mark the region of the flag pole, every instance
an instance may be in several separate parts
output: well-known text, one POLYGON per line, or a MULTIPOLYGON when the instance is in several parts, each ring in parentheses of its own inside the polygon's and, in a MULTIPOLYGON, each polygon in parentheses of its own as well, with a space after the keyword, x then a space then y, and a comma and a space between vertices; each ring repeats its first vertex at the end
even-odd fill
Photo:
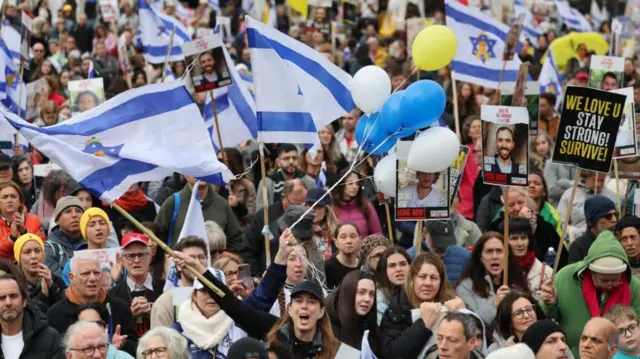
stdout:
POLYGON ((416 225, 417 227, 415 238, 414 237, 415 255, 416 257, 420 255, 422 251, 423 230, 423 220, 419 220, 416 225))
MULTIPOLYGON (((19 90, 18 106, 17 113, 18 117, 20 117, 21 113, 22 103, 22 95, 23 87, 27 85, 21 80, 23 79, 24 67, 24 66, 21 62, 20 74, 20 78, 15 80, 19 81, 18 82, 19 90), (24 83, 21 86, 21 81, 24 83)), ((14 140, 15 146, 19 146, 19 134, 17 131, 15 135, 14 133, 14 140)))
POLYGON ((456 134, 460 140, 461 138, 462 140, 461 135, 460 129, 459 110, 458 105, 457 86, 457 82, 455 78, 451 72, 452 84, 452 89, 453 105, 454 119, 456 134))
POLYGON ((175 33, 175 26, 173 26, 169 40, 168 48, 166 54, 164 63, 161 74, 161 82, 164 82, 166 76, 165 75, 165 70, 168 66, 172 48, 173 44, 173 41, 175 33))
POLYGON ((214 94, 213 90, 209 90, 209 94, 211 98, 211 105, 214 117, 216 131, 218 140, 219 148, 220 152, 222 153, 223 161, 226 166, 228 166, 228 160, 226 152, 224 150, 224 146, 222 140, 217 111, 214 94))
MULTIPOLYGON (((114 202, 110 204, 112 207, 152 240, 166 253, 172 256, 174 251, 169 247, 161 240, 150 230, 144 226, 124 209, 120 207, 117 203, 114 202)), ((194 268, 188 265, 185 265, 184 268, 188 271, 192 273, 201 283, 211 290, 217 295, 221 297, 225 297, 225 293, 211 282, 194 268)))
POLYGON ((614 171, 615 178, 616 182, 616 186, 617 204, 617 209, 619 214, 622 215, 621 210, 622 209, 621 202, 620 188, 619 181, 620 181, 619 176, 619 172, 618 163, 617 159, 613 159, 614 171))
POLYGON ((508 241, 509 233, 509 221, 508 204, 509 190, 509 186, 505 186, 503 195, 504 203, 504 220, 503 241, 503 245, 505 254, 505 258, 503 268, 503 285, 508 286, 509 252, 509 245, 508 241))
POLYGON ((394 245, 394 241, 393 230, 390 212, 389 202, 385 201, 384 205, 386 214, 386 218, 387 222, 389 239, 390 245, 392 246, 394 245))
POLYGON ((598 186, 599 176, 599 172, 596 171, 595 175, 595 179, 594 194, 597 195, 598 193, 598 186))
POLYGON ((626 186, 623 198, 624 197, 622 205, 622 210, 620 214, 622 217, 626 213, 627 207, 627 197, 630 190, 631 182, 628 178, 627 180, 626 186))
MULTIPOLYGON (((268 206, 269 208, 268 197, 266 179, 266 169, 264 153, 264 143, 260 141, 259 146, 259 152, 260 156, 261 168, 263 191, 263 210, 264 225, 266 228, 269 224, 268 206)), ((263 230, 266 261, 266 268, 271 264, 270 241, 270 234, 266 231, 263 230)))
POLYGON ((579 179, 581 175, 581 170, 582 169, 578 168, 576 173, 572 187, 570 196, 567 207, 568 208, 567 213, 565 217, 563 229, 563 236, 559 239, 558 249, 556 252, 556 257, 551 278, 551 283, 554 283, 555 278, 559 265, 560 258, 564 243, 564 235, 569 233, 569 224, 573 208, 573 204, 575 196, 577 186, 579 179))

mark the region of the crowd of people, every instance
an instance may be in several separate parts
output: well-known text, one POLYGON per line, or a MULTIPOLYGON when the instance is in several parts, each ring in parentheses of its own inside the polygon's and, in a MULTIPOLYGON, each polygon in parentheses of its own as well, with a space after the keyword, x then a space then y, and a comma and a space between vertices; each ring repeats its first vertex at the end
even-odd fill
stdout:
MULTIPOLYGON (((454 89, 450 69, 412 74, 404 20, 423 15, 444 23, 444 3, 431 1, 397 4, 366 0, 357 3, 355 24, 332 26, 344 15, 335 7, 313 8, 308 21, 276 1, 274 27, 320 52, 351 75, 366 65, 378 65, 388 72, 394 90, 403 89, 419 77, 437 80, 447 92, 447 108, 442 119, 453 128, 455 111, 461 120, 461 143, 471 150, 448 219, 421 224, 389 218, 372 178, 379 155, 362 158, 354 132, 362 111, 356 109, 318 131, 321 146, 313 151, 290 143, 267 144, 267 178, 263 181, 257 161, 258 144, 252 139, 218 154, 237 178, 225 186, 211 185, 177 173, 163 180, 133 184, 115 203, 137 219, 135 224, 59 169, 38 178, 33 167, 50 161, 35 148, 15 147, 11 156, 0 152, 0 355, 4 358, 140 358, 203 359, 224 358, 448 358, 624 359, 640 357, 640 219, 634 214, 632 197, 638 180, 631 181, 628 194, 609 189, 614 180, 605 174, 582 170, 574 197, 570 192, 577 168, 550 161, 559 121, 555 94, 540 94, 538 134, 530 138, 529 187, 502 187, 483 184, 480 106, 489 102, 494 90, 459 81, 454 89), (181 236, 193 191, 198 191, 207 237, 181 236), (104 261, 81 255, 83 250, 117 250, 115 260, 104 261), (174 250, 170 257, 144 232, 148 230, 174 250), (400 17, 379 22, 385 10, 400 17), (570 212, 568 228, 561 224, 570 212), (559 272, 552 269, 559 255, 559 272), (507 222, 509 236, 502 237, 507 222)), ((25 82, 46 79, 34 124, 47 128, 71 117, 69 81, 88 78, 91 67, 103 81, 106 98, 163 79, 163 66, 147 63, 133 39, 140 22, 136 4, 129 0, 119 1, 120 16, 105 23, 99 2, 66 0, 57 8, 45 0, 3 3, 4 26, 20 27, 21 12, 33 18, 30 65, 23 75, 25 82)), ((225 2, 219 14, 203 3, 162 1, 163 12, 183 22, 193 34, 214 27, 218 15, 230 18, 228 50, 239 71, 251 75, 251 60, 245 37, 244 10, 239 1, 225 2)), ((550 43, 569 29, 554 26, 518 51, 521 61, 529 61, 531 76, 538 78, 542 58, 550 43)), ((566 66, 565 84, 587 86, 590 43, 583 43, 566 66)), ((634 87, 635 103, 640 105, 640 78, 633 58, 626 58, 624 87, 634 87)), ((180 78, 187 70, 186 62, 170 62, 171 71, 180 78)), ((549 23, 544 8, 535 18, 542 26, 549 23)), ((599 28, 606 39, 611 28, 607 21, 599 28)), ((492 11, 480 0, 480 10, 488 14, 492 11)))

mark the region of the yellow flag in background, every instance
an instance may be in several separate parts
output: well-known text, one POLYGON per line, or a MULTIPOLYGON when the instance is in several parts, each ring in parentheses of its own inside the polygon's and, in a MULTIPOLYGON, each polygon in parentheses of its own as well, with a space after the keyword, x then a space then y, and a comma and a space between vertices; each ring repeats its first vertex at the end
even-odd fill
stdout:
POLYGON ((269 24, 270 8, 271 8, 269 2, 270 1, 266 1, 262 18, 262 22, 265 24, 269 24))
POLYGON ((308 0, 287 0, 288 4, 289 7, 293 10, 301 14, 303 18, 307 19, 308 17, 308 0))

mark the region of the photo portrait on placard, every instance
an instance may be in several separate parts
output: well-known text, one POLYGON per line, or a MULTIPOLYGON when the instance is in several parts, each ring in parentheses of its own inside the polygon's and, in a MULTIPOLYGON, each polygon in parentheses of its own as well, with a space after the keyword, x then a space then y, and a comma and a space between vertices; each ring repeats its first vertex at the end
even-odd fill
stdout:
POLYGON ((222 47, 223 43, 220 36, 214 35, 215 36, 204 37, 182 45, 182 48, 187 64, 195 63, 190 73, 191 79, 196 92, 204 92, 231 85, 232 81, 228 65, 225 59, 222 47))
POLYGON ((40 103, 42 99, 43 93, 42 93, 46 83, 45 78, 41 78, 26 84, 27 96, 27 103, 26 120, 29 122, 33 122, 37 117, 39 113, 40 109, 40 103))
POLYGON ((624 58, 620 57, 602 56, 593 55, 595 56, 591 56, 590 65, 589 86, 595 88, 607 91, 616 90, 622 87, 624 75, 624 58))
POLYGON ((396 147, 397 163, 396 219, 400 220, 449 219, 449 210, 450 206, 449 195, 449 184, 448 176, 449 168, 437 173, 427 173, 414 170, 408 167, 407 158, 413 141, 399 141, 396 147))
POLYGON ((498 106, 482 105, 481 110, 483 161, 482 166, 484 183, 496 185, 528 186, 528 162, 529 134, 528 129, 529 115, 526 107, 498 106))
POLYGON ((22 12, 21 17, 21 26, 20 33, 21 37, 20 48, 20 61, 22 65, 25 69, 29 69, 29 53, 31 41, 32 31, 32 24, 33 20, 24 12, 22 12))
POLYGON ((92 79, 87 79, 83 80, 71 81, 68 84, 70 95, 72 114, 75 115, 91 109, 97 106, 105 101, 103 78, 94 78, 92 79))
POLYGON ((552 157, 553 162, 572 164, 582 169, 606 173, 610 171, 616 140, 622 117, 626 96, 606 91, 580 86, 568 86, 565 92, 564 103, 555 146, 552 157))
POLYGON ((638 155, 637 140, 634 101, 633 87, 628 87, 621 89, 612 91, 612 92, 625 95, 626 99, 625 105, 620 126, 616 140, 614 154, 614 158, 619 158, 632 157, 638 155))

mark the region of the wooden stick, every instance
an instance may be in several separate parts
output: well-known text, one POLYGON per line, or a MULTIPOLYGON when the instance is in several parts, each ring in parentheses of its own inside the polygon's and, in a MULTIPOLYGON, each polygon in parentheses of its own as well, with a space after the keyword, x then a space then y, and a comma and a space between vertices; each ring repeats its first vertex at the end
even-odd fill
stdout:
POLYGON ((462 140, 461 136, 460 127, 459 113, 458 104, 457 85, 457 81, 456 81, 454 76, 451 76, 452 80, 452 87, 453 103, 454 119, 456 134, 458 138, 462 140))
MULTIPOLYGON (((264 143, 260 142, 259 145, 259 152, 260 156, 261 168, 263 191, 263 196, 264 222, 265 226, 269 226, 269 221, 268 208, 269 204, 268 197, 266 179, 266 167, 264 155, 264 143)), ((271 264, 270 241, 269 233, 264 233, 264 239, 266 262, 266 268, 271 264)))
POLYGON ((504 216, 503 245, 505 254, 505 258, 503 266, 503 285, 508 286, 508 282, 509 252, 509 245, 508 241, 509 235, 509 219, 508 206, 509 186, 504 186, 504 192, 503 196, 504 200, 504 216))
MULTIPOLYGON (((129 221, 137 228, 141 231, 157 244, 164 252, 172 256, 174 251, 169 247, 161 240, 150 230, 144 226, 137 220, 126 211, 114 202, 110 205, 129 221)), ((184 268, 185 269, 193 274, 200 282, 211 290, 217 295, 221 297, 225 297, 225 293, 211 282, 194 268, 188 265, 185 265, 184 268)))
POLYGON ((391 247, 395 244, 394 240, 392 223, 391 218, 389 205, 388 201, 384 203, 384 204, 386 215, 388 230, 389 240, 391 247))
POLYGON ((621 214, 621 199, 619 181, 619 176, 618 163, 617 159, 613 159, 613 163, 614 171, 616 185, 617 205, 617 209, 620 216, 621 214))
POLYGON ((504 74, 506 69, 507 61, 503 61, 503 65, 500 74, 499 72, 498 84, 493 96, 490 104, 495 105, 499 105, 500 103, 500 96, 501 92, 500 87, 503 81, 504 74))
POLYGON ((597 195, 598 193, 598 188, 599 176, 599 172, 596 172, 595 175, 595 179, 594 194, 597 195))
POLYGON ((175 26, 173 26, 168 45, 168 47, 163 66, 161 74, 161 83, 164 82, 165 78, 165 70, 169 63, 169 61, 173 44, 173 41, 175 33, 175 26))
MULTIPOLYGON (((23 87, 26 86, 26 85, 23 80, 24 66, 25 65, 21 64, 20 73, 20 78, 15 80, 19 81, 18 82, 19 90, 18 106, 17 113, 18 117, 20 117, 21 113, 22 103, 22 95, 23 87), (22 84, 19 83, 22 81, 22 84)), ((16 132, 16 134, 14 134, 14 142, 15 146, 19 146, 19 132, 16 132)), ((25 116, 26 118, 26 113, 25 116)))
POLYGON ((228 167, 228 160, 226 152, 224 149, 219 123, 218 117, 215 100, 213 90, 209 90, 209 94, 211 98, 211 105, 214 116, 215 125, 216 129, 217 136, 218 138, 219 150, 222 154, 224 164, 228 167))
POLYGON ((573 208, 573 204, 575 196, 577 186, 581 175, 581 170, 582 169, 578 168, 575 175, 574 181, 572 186, 571 193, 568 203, 567 208, 567 213, 565 217, 563 229, 563 237, 559 241, 558 248, 556 252, 556 257, 551 278, 551 283, 554 283, 555 278, 558 268, 562 250, 564 243, 564 234, 569 233, 569 224, 573 208))
POLYGON ((415 254, 415 258, 416 257, 421 254, 422 249, 423 231, 423 220, 419 220, 416 225, 417 225, 417 234, 414 239, 414 245, 416 250, 415 254))
POLYGON ((622 210, 620 214, 620 216, 624 216, 626 214, 627 206, 627 197, 630 190, 631 182, 629 179, 627 179, 626 188, 625 188, 623 204, 622 205, 622 210))

